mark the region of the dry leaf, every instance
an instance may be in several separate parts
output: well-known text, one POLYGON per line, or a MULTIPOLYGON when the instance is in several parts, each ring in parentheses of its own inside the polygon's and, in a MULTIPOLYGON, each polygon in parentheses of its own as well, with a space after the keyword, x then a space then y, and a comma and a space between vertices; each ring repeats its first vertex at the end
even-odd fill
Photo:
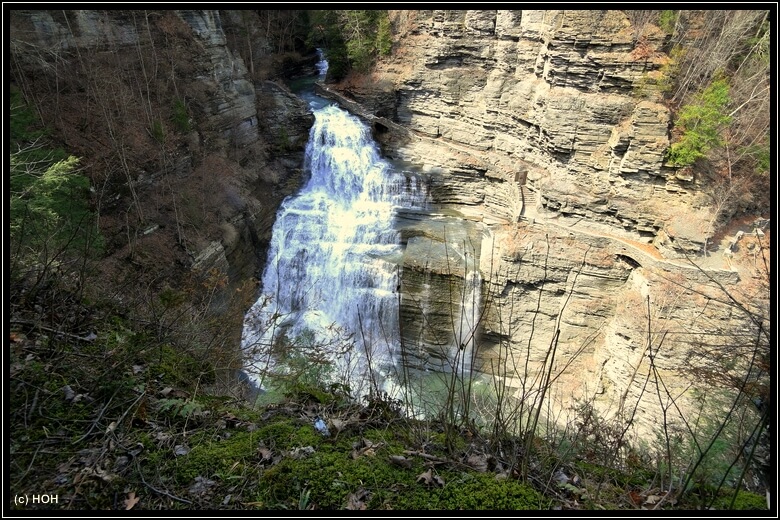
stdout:
POLYGON ((128 510, 132 509, 140 500, 140 498, 135 496, 135 492, 129 492, 127 497, 124 501, 126 508, 124 509, 128 510))
POLYGON ((485 456, 483 455, 474 454, 467 457, 466 464, 470 466, 476 470, 480 472, 486 472, 488 468, 488 464, 485 456))
POLYGON ((656 495, 648 495, 645 500, 645 504, 649 504, 652 505, 657 503, 661 498, 660 496, 656 495))
MULTIPOLYGON (((117 476, 104 470, 98 466, 93 467, 86 467, 81 470, 81 474, 84 476, 95 476, 101 479, 106 482, 110 482, 117 476)), ((75 478, 74 481, 75 484, 75 478)))
POLYGON ((117 425, 116 421, 112 421, 109 425, 106 430, 106 434, 108 434, 112 432, 116 429, 117 425))
POLYGON ((342 420, 333 418, 335 419, 331 419, 331 424, 336 432, 339 433, 343 430, 346 425, 346 422, 342 420))
POLYGON ((426 485, 430 485, 432 482, 432 469, 429 468, 427 471, 417 476, 416 482, 418 482, 422 481, 426 485))
POLYGON ((269 449, 264 447, 260 447, 259 450, 261 457, 261 462, 272 459, 272 451, 269 449))
POLYGON ((65 385, 62 389, 66 401, 73 401, 76 395, 75 393, 70 386, 71 385, 65 385))
POLYGON ((194 480, 194 483, 190 487, 188 491, 191 495, 202 496, 209 492, 211 487, 212 487, 217 483, 210 479, 201 476, 197 476, 194 480))
POLYGON ((397 455, 390 455, 389 458, 391 463, 395 464, 408 469, 412 467, 412 460, 407 459, 403 456, 397 455))
POLYGON ((345 509, 350 510, 366 510, 366 506, 365 501, 368 498, 369 494, 365 489, 361 487, 355 493, 351 493, 347 498, 347 504, 345 509))
POLYGON ((186 455, 190 452, 190 448, 184 445, 176 445, 174 448, 174 455, 177 456, 182 456, 186 455))
POLYGON ((434 484, 441 487, 445 486, 445 481, 438 475, 433 475, 432 468, 430 468, 429 470, 419 475, 418 476, 416 482, 422 481, 424 484, 429 485, 434 484))
POLYGON ((311 455, 315 453, 315 449, 311 446, 307 446, 305 447, 297 447, 292 450, 289 454, 289 456, 295 459, 302 459, 311 455))

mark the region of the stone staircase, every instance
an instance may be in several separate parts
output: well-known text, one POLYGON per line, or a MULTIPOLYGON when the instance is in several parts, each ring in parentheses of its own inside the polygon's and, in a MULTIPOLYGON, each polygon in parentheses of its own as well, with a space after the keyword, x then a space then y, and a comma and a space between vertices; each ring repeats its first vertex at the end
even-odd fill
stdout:
POLYGON ((538 202, 538 195, 536 191, 532 191, 527 186, 521 187, 523 194, 523 199, 524 203, 521 212, 521 218, 527 219, 531 217, 535 216, 538 202))

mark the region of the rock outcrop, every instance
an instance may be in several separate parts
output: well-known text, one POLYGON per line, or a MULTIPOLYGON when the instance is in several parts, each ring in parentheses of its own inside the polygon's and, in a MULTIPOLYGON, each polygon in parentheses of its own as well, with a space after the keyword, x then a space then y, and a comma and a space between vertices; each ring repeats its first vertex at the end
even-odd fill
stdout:
MULTIPOLYGON (((152 262, 144 268, 174 276, 172 270, 188 265, 204 273, 215 268, 237 283, 260 273, 277 205, 298 186, 302 174, 303 152, 313 118, 307 106, 281 84, 253 79, 238 51, 229 44, 226 31, 240 32, 253 14, 200 10, 156 11, 13 11, 11 29, 15 65, 23 88, 36 94, 45 123, 57 127, 67 149, 83 158, 87 172, 97 185, 101 183, 101 223, 111 257, 152 262), (54 77, 60 83, 55 97, 47 96, 54 77)), ((268 42, 256 41, 256 60, 269 59, 263 52, 268 42)))
MULTIPOLYGON (((418 164, 429 176, 429 191, 439 211, 459 216, 477 229, 469 232, 471 246, 477 248, 482 281, 481 335, 473 358, 482 371, 499 375, 518 399, 534 400, 546 369, 553 378, 549 412, 560 419, 579 402, 591 402, 605 415, 623 414, 629 404, 638 407, 634 433, 654 431, 659 397, 645 385, 650 373, 690 413, 694 387, 703 388, 718 362, 738 372, 745 369, 738 334, 758 332, 754 316, 729 299, 726 292, 752 294, 761 308, 768 298, 760 289, 761 274, 729 268, 722 257, 696 256, 696 266, 685 257, 701 253, 713 217, 697 180, 663 164, 669 141, 670 112, 646 81, 665 63, 664 34, 652 24, 637 29, 624 11, 547 11, 405 11, 392 14, 396 36, 392 57, 382 60, 368 76, 354 76, 333 88, 360 106, 350 108, 373 122, 385 117, 408 131, 376 132, 388 155, 418 164)), ((452 341, 452 323, 463 305, 450 295, 464 295, 464 267, 456 263, 445 268, 436 259, 457 257, 452 250, 459 243, 433 231, 409 240, 403 275, 402 308, 407 344, 425 347, 411 356, 438 369, 447 369, 445 358, 452 341)))
POLYGON ((577 215, 624 229, 636 238, 687 253, 700 251, 708 232, 709 211, 697 195, 697 181, 664 165, 664 155, 669 145, 670 114, 646 81, 669 58, 661 50, 665 34, 650 23, 643 28, 641 43, 625 11, 428 11, 395 13, 397 41, 393 56, 379 63, 370 78, 358 78, 341 88, 376 114, 387 114, 420 136, 405 143, 389 143, 388 152, 408 160, 426 162, 433 144, 440 152, 446 150, 443 168, 470 186, 466 191, 477 193, 486 213, 515 221, 521 212, 517 180, 539 193, 541 206, 565 215, 577 215))

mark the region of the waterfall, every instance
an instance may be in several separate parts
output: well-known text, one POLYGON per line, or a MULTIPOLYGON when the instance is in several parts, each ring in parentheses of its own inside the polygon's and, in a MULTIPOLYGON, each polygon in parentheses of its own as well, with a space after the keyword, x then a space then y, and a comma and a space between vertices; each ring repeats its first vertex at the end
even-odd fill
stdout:
POLYGON ((366 380, 369 365, 375 378, 386 378, 390 367, 394 365, 398 346, 397 271, 401 253, 398 232, 393 228, 396 209, 422 207, 425 197, 423 186, 415 177, 397 172, 381 157, 367 127, 360 120, 335 106, 327 106, 316 111, 305 156, 305 168, 310 177, 304 188, 295 196, 284 200, 278 212, 262 282, 261 296, 246 314, 242 347, 252 360, 246 370, 259 383, 261 371, 278 363, 274 351, 282 341, 286 350, 293 349, 331 362, 339 375, 350 381, 366 380))
POLYGON ((456 344, 460 349, 460 354, 453 353, 453 359, 458 360, 455 369, 462 375, 467 375, 470 371, 474 352, 478 342, 479 325, 481 320, 481 289, 482 279, 479 271, 472 260, 470 269, 464 280, 463 297, 461 304, 461 310, 456 332, 456 344))
POLYGON ((324 52, 318 47, 316 50, 319 61, 315 64, 318 71, 318 79, 321 80, 325 78, 329 65, 327 61, 324 56, 324 52))

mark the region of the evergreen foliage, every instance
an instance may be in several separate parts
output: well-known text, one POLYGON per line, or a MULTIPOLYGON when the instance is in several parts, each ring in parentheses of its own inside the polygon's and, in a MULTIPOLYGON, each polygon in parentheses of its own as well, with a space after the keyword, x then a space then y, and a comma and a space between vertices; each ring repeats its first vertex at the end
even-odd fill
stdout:
POLYGON ((13 267, 25 265, 29 267, 37 263, 47 264, 64 252, 96 253, 100 251, 102 242, 97 235, 94 217, 89 205, 89 180, 78 171, 79 159, 45 142, 45 132, 37 125, 34 113, 23 101, 18 91, 12 91, 10 95, 11 114, 10 153, 10 212, 9 226, 12 247, 15 251, 13 267))
POLYGON ((310 12, 310 30, 308 42, 311 46, 324 46, 329 65, 328 78, 337 81, 344 78, 349 71, 353 69, 359 72, 366 72, 370 69, 377 57, 389 55, 392 47, 392 32, 387 10, 350 10, 328 11, 323 10, 310 12))
POLYGON ((671 10, 664 10, 660 12, 658 20, 658 25, 665 33, 670 35, 674 33, 678 13, 677 11, 671 10))
POLYGON ((731 118, 726 110, 729 102, 729 86, 725 79, 720 79, 713 82, 700 93, 693 97, 692 101, 681 108, 677 118, 676 124, 682 131, 680 138, 671 145, 668 156, 669 163, 674 166, 680 167, 692 165, 695 161, 706 156, 707 151, 722 144, 721 129, 730 122, 731 118))
POLYGON ((184 100, 179 98, 175 100, 173 108, 172 120, 177 129, 182 133, 186 133, 192 130, 192 126, 188 109, 184 100))

